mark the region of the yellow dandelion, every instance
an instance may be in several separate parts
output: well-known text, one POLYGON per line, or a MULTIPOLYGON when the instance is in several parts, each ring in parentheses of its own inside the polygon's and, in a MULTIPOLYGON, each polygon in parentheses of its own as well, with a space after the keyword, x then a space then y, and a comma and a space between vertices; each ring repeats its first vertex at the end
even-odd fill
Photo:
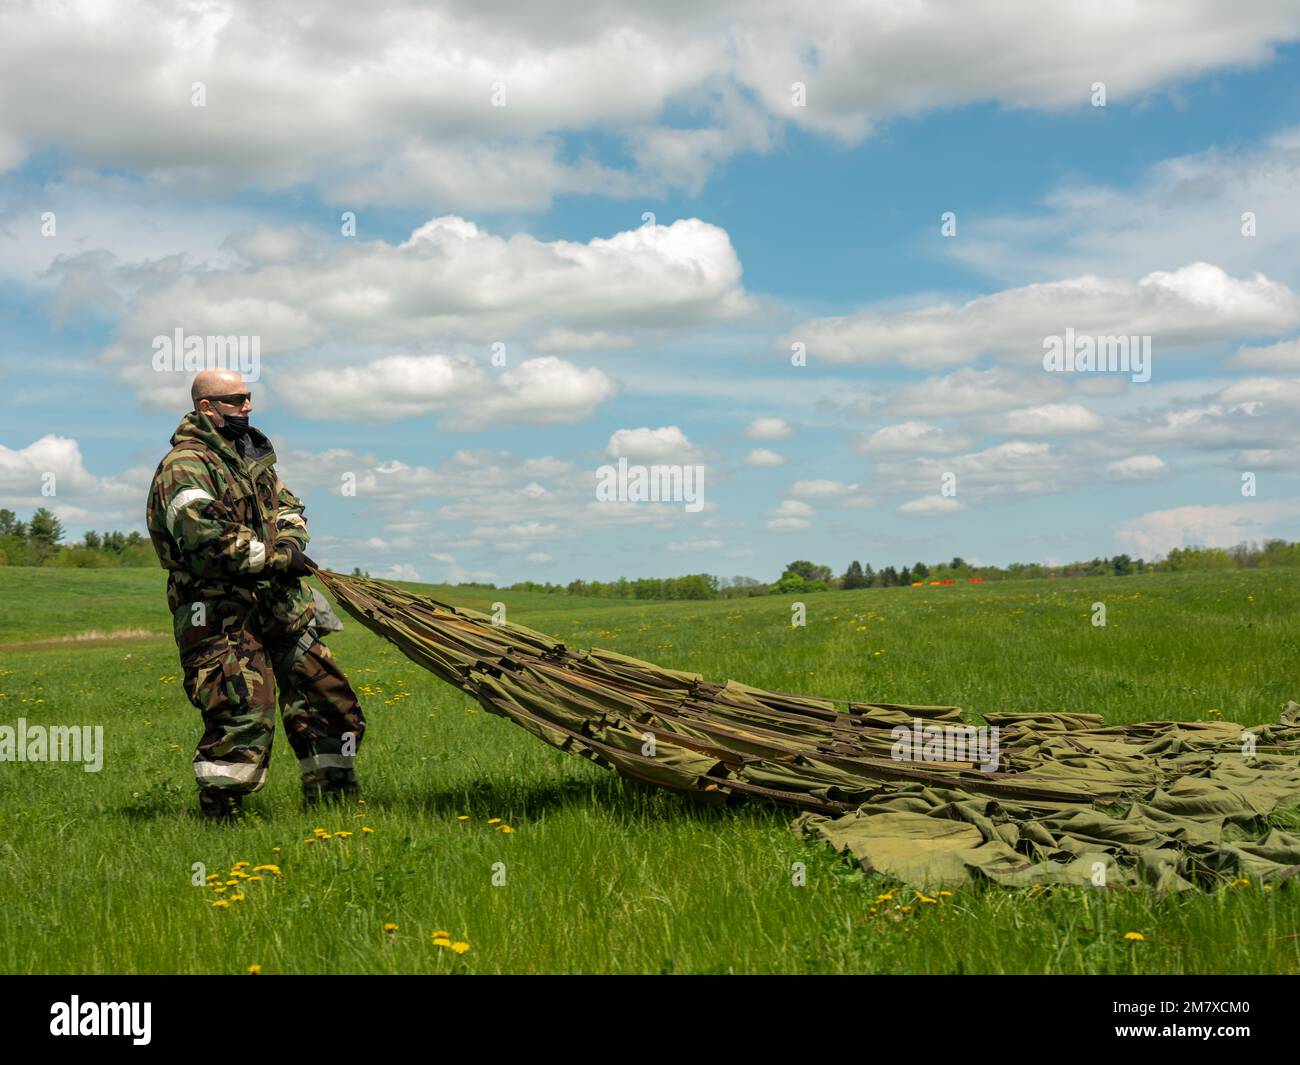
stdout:
POLYGON ((278 846, 272 848, 273 852, 277 854, 281 852, 281 848, 278 846))
POLYGON ((247 878, 251 882, 259 881, 263 878, 259 875, 255 875, 247 878))
POLYGON ((239 880, 231 878, 223 882, 228 886, 237 885, 239 880))
POLYGON ((502 825, 499 830, 505 833, 512 833, 515 831, 511 826, 507 825, 502 825))
POLYGON ((219 893, 223 893, 228 889, 224 886, 217 885, 213 887, 214 892, 219 893))
POLYGON ((910 913, 912 909, 912 905, 904 905, 898 908, 904 913, 910 913))
POLYGON ((493 819, 488 819, 487 824, 496 824, 501 822, 502 818, 491 818, 493 819))
POLYGON ((1144 941, 1145 937, 1142 933, 1134 931, 1129 931, 1124 936, 1125 941, 1144 941))
POLYGON ((457 820, 460 821, 465 821, 469 820, 469 815, 458 815, 457 820))
POLYGON ((879 903, 893 900, 893 891, 891 891, 877 896, 876 902, 879 903))
POLYGON ((394 923, 385 923, 382 930, 386 933, 390 933, 394 932, 398 929, 398 925, 394 923))
POLYGON ((353 833, 350 831, 341 831, 334 833, 337 837, 346 839, 350 837, 353 833))
POLYGON ((458 954, 462 955, 470 950, 470 945, 467 943, 462 941, 452 942, 449 948, 458 954))
POLYGON ((308 844, 313 844, 317 842, 317 837, 310 837, 312 838, 307 838, 303 841, 308 844))
POLYGON ((213 902, 212 906, 216 908, 228 908, 230 904, 228 900, 222 899, 213 902))
POLYGON ((446 937, 434 937, 432 940, 433 945, 444 948, 448 948, 452 945, 450 939, 446 937))
POLYGON ((950 897, 954 894, 950 891, 945 890, 941 890, 937 892, 937 896, 944 897, 950 897))
POLYGON ((251 865, 252 863, 248 861, 241 861, 236 863, 232 868, 232 873, 242 869, 251 865))
POLYGON ((265 872, 269 872, 278 875, 282 874, 279 865, 268 863, 254 867, 254 873, 265 872))
POLYGON ((247 967, 246 972, 255 975, 260 973, 262 968, 260 964, 255 963, 247 967))
POLYGON ((230 896, 230 901, 243 901, 246 897, 242 894, 237 894, 230 896))
POLYGON ((360 830, 364 833, 373 833, 374 830, 368 826, 363 826, 360 830))

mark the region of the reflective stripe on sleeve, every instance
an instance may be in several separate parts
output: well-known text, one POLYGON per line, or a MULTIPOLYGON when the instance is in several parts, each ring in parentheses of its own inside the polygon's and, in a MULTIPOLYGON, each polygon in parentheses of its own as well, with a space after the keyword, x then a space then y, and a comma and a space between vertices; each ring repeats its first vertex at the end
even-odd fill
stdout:
POLYGON ((215 501, 213 496, 205 490, 196 488, 187 488, 177 493, 168 506, 166 511, 165 520, 168 531, 174 536, 176 522, 182 509, 197 500, 215 501))

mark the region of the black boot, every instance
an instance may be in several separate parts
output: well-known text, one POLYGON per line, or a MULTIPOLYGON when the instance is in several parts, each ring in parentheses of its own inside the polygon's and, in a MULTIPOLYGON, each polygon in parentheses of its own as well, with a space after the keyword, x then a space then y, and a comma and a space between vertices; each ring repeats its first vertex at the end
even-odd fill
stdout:
POLYGON ((354 806, 363 795, 359 786, 354 782, 349 785, 329 787, 315 786, 303 786, 303 804, 305 810, 321 807, 333 807, 354 806))
POLYGON ((242 794, 216 788, 200 788, 199 797, 200 814, 206 819, 230 821, 239 819, 242 815, 242 794))

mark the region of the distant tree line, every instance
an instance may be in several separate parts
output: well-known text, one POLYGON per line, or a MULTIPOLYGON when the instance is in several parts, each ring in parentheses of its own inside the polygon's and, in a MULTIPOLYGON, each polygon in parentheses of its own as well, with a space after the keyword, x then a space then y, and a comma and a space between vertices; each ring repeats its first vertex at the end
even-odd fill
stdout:
MULTIPOLYGON (((565 583, 523 581, 501 588, 492 583, 466 582, 457 586, 492 590, 537 592, 635 600, 697 600, 739 598, 761 595, 901 586, 930 583, 1112 576, 1123 577, 1153 573, 1300 566, 1300 542, 1272 539, 1257 544, 1241 543, 1231 548, 1174 548, 1163 558, 1147 561, 1124 554, 1058 565, 1014 562, 1004 566, 975 566, 960 557, 932 565, 923 562, 878 568, 852 560, 841 575, 835 576, 831 567, 804 560, 789 562, 778 581, 767 583, 745 575, 725 578, 703 573, 669 578, 624 578, 606 582, 575 580, 565 583)), ((43 506, 26 522, 18 521, 13 511, 0 508, 0 565, 96 567, 155 565, 157 560, 150 541, 138 532, 86 532, 80 543, 62 544, 64 532, 60 519, 43 506)))
POLYGON ((74 544, 63 544, 64 530, 61 522, 51 511, 43 507, 36 510, 29 521, 20 521, 12 510, 0 508, 0 565, 21 566, 108 567, 156 565, 156 556, 149 541, 136 531, 128 533, 87 531, 82 541, 74 544))
MULTIPOLYGON (((563 585, 531 581, 517 582, 505 590, 513 591, 561 592, 573 595, 644 600, 694 600, 719 598, 722 581, 717 577, 705 573, 672 578, 642 578, 631 580, 624 578, 609 582, 574 580, 563 585)), ((482 584, 478 587, 496 587, 482 584)))
MULTIPOLYGON (((1300 543, 1277 539, 1254 544, 1242 543, 1232 548, 1174 548, 1162 559, 1148 561, 1125 554, 1057 565, 1015 562, 1003 567, 970 564, 960 556, 935 564, 888 565, 878 570, 854 560, 838 578, 830 567, 799 559, 788 564, 777 581, 766 583, 750 577, 720 578, 705 574, 679 578, 629 580, 625 578, 608 582, 574 580, 566 584, 519 582, 500 590, 541 592, 634 599, 727 599, 760 595, 920 585, 932 583, 1113 576, 1124 577, 1151 573, 1300 566, 1300 543)), ((475 587, 496 588, 478 583, 475 587)))
POLYGON ((1300 566, 1300 542, 1273 539, 1254 544, 1243 542, 1231 548, 1192 547, 1172 549, 1167 556, 1150 561, 1123 554, 1057 565, 1015 562, 1004 566, 972 565, 959 556, 947 562, 928 565, 923 562, 874 570, 870 563, 850 562, 844 573, 835 579, 830 568, 799 560, 788 565, 781 578, 767 589, 772 593, 901 586, 949 581, 957 582, 1114 576, 1124 577, 1148 573, 1300 566))

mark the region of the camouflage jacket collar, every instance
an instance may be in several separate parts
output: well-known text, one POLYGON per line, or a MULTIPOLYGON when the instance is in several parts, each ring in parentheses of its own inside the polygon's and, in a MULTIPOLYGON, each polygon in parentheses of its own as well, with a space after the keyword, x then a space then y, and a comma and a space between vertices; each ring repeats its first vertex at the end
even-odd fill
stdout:
POLYGON ((190 411, 182 419, 170 442, 174 446, 189 441, 195 441, 220 455, 227 464, 237 471, 246 468, 256 476, 257 471, 273 467, 276 461, 276 455, 268 438, 260 431, 250 426, 248 434, 241 439, 246 448, 242 456, 236 445, 221 434, 208 416, 202 412, 190 411))

